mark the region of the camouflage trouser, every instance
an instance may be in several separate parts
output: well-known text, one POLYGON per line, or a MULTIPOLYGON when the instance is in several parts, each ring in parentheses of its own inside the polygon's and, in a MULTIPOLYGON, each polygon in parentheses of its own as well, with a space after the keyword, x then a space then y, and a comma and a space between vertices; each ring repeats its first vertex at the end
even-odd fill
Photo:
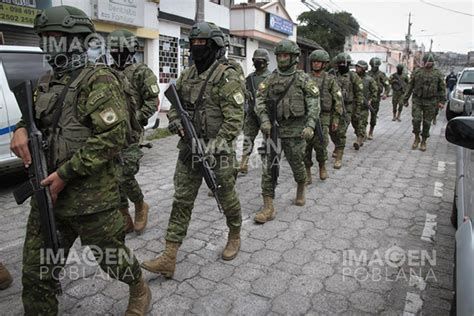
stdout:
POLYGON ((403 109, 403 99, 402 101, 403 92, 401 91, 393 91, 392 102, 393 109, 393 113, 396 114, 397 112, 401 113, 403 109))
POLYGON ((354 127, 356 136, 359 137, 365 137, 366 135, 366 131, 368 123, 369 110, 363 104, 362 106, 356 107, 352 115, 352 124, 354 127))
POLYGON ((131 145, 122 151, 121 155, 123 160, 122 175, 120 181, 120 208, 128 208, 128 199, 130 199, 133 203, 137 203, 143 200, 144 198, 143 194, 139 185, 135 177, 139 170, 139 160, 143 157, 143 153, 139 147, 139 143, 131 145))
MULTIPOLYGON (((131 285, 136 284, 141 278, 141 270, 137 260, 125 245, 124 241, 125 235, 123 229, 123 218, 116 209, 95 213, 95 214, 67 217, 56 216, 57 229, 61 236, 61 244, 66 257, 75 240, 80 237, 82 246, 90 246, 101 268, 111 277, 131 285)), ((58 315, 58 302, 56 296, 56 283, 51 273, 53 270, 53 263, 51 257, 45 255, 43 237, 40 226, 39 211, 34 205, 29 215, 23 253, 23 274, 22 279, 23 289, 22 298, 26 315, 58 315)), ((77 277, 86 277, 77 273, 77 277)), ((83 254, 78 254, 81 259, 83 254)), ((61 269, 59 266, 54 269, 61 269)))
MULTIPOLYGON (((341 118, 340 123, 336 131, 332 132, 331 130, 329 133, 330 137, 335 146, 335 148, 344 148, 346 144, 346 138, 347 140, 346 134, 348 129, 351 122, 346 122, 345 118, 341 118)), ((347 116, 351 121, 352 117, 352 108, 350 108, 350 111, 347 111, 347 116)))
MULTIPOLYGON (((171 242, 182 243, 187 233, 195 200, 202 183, 203 179, 197 163, 193 163, 192 159, 187 159, 184 163, 178 158, 174 176, 174 186, 175 190, 173 203, 165 239, 171 242)), ((231 231, 240 231, 242 219, 240 202, 235 187, 235 182, 234 173, 236 165, 236 160, 235 155, 216 155, 216 164, 213 169, 216 175, 217 182, 221 187, 218 191, 218 197, 222 205, 227 225, 231 231)), ((215 210, 217 211, 217 204, 215 210)))
POLYGON ((376 126, 377 120, 377 116, 379 111, 380 103, 380 99, 376 100, 374 100, 371 104, 374 110, 374 113, 370 112, 370 127, 372 128, 376 126))
POLYGON ((313 148, 316 153, 316 160, 320 163, 324 163, 328 159, 328 155, 327 148, 329 141, 329 127, 331 119, 330 113, 323 112, 320 116, 321 123, 323 132, 323 143, 321 146, 320 140, 315 130, 315 134, 312 140, 307 141, 305 154, 305 166, 310 167, 313 165, 312 158, 312 154, 313 148))
POLYGON ((252 151, 254 146, 254 142, 258 134, 260 127, 259 121, 257 116, 253 110, 249 110, 245 117, 243 129, 244 136, 243 147, 243 154, 250 155, 252 151))
POLYGON ((421 132, 421 136, 427 138, 430 136, 429 132, 431 125, 433 119, 435 114, 435 110, 437 106, 437 99, 428 99, 412 98, 412 116, 413 134, 419 134, 421 132), (423 129, 421 130, 421 124, 423 125, 423 129))
MULTIPOLYGON (((281 148, 293 172, 294 180, 298 183, 306 183, 306 175, 304 159, 306 144, 306 140, 299 137, 293 137, 291 138, 281 138, 281 148)), ((274 198, 275 196, 275 192, 271 175, 271 160, 268 154, 261 158, 264 162, 262 166, 262 181, 261 185, 262 189, 262 195, 274 198)))

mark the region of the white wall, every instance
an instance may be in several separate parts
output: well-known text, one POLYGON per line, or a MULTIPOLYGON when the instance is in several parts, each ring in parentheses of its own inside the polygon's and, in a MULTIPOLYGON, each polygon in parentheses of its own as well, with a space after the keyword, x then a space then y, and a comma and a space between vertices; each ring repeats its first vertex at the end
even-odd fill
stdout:
POLYGON ((159 30, 158 9, 158 4, 146 1, 144 5, 144 26, 145 28, 149 28, 157 30, 159 30))
POLYGON ((226 6, 216 4, 206 0, 204 5, 205 9, 205 21, 214 23, 218 26, 222 28, 229 29, 230 27, 230 12, 229 8, 225 7, 226 6))
POLYGON ((93 15, 92 6, 90 2, 91 1, 71 0, 52 0, 52 6, 54 6, 67 5, 76 7, 82 10, 90 17, 93 15))
POLYGON ((194 20, 196 11, 196 0, 160 0, 160 11, 186 18, 194 20))
POLYGON ((161 20, 160 23, 160 34, 175 37, 180 38, 181 33, 181 29, 180 25, 163 20, 161 20))

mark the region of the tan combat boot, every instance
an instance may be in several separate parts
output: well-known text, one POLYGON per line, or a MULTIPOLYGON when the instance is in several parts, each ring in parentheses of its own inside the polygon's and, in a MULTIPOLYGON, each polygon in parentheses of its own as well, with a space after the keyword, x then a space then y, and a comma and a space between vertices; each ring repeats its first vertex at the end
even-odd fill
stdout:
POLYGON ((142 277, 137 285, 130 286, 130 290, 128 306, 124 316, 132 316, 145 315, 149 309, 151 301, 152 296, 151 291, 149 287, 142 277))
POLYGON ((242 157, 239 169, 240 174, 241 173, 246 174, 248 173, 248 169, 249 155, 245 154, 241 156, 242 157))
POLYGON ((353 145, 355 149, 355 150, 359 150, 363 145, 364 137, 357 137, 356 143, 355 141, 353 145))
POLYGON ((421 143, 420 146, 420 150, 424 152, 425 150, 426 152, 427 146, 427 139, 426 137, 422 137, 421 143))
POLYGON ((401 122, 400 115, 401 117, 401 113, 399 110, 397 113, 396 120, 399 122, 401 122))
POLYGON ((373 138, 374 127, 370 127, 369 133, 368 134, 367 139, 372 140, 373 138))
POLYGON ((336 150, 335 148, 332 154, 332 158, 336 158, 337 156, 336 150))
POLYGON ((336 151, 336 159, 334 164, 334 168, 336 169, 340 169, 342 166, 343 148, 337 148, 336 151))
POLYGON ((123 208, 119 209, 119 210, 123 217, 124 223, 124 230, 126 234, 132 233, 134 229, 134 225, 128 209, 128 206, 127 208, 123 208))
POLYGON ((135 204, 135 220, 134 227, 135 231, 137 234, 141 234, 144 230, 147 224, 148 216, 149 206, 146 202, 142 201, 140 202, 135 204))
POLYGON ((240 237, 240 230, 238 231, 234 231, 230 230, 228 236, 228 238, 226 246, 222 254, 222 259, 228 261, 234 259, 237 255, 240 249, 241 242, 240 237))
POLYGON ((9 272, 6 268, 1 262, 0 265, 0 290, 3 290, 9 287, 13 281, 11 276, 9 272))
POLYGON ((298 183, 297 186, 297 190, 295 202, 295 205, 300 206, 304 206, 305 204, 305 198, 306 184, 304 183, 298 183))
POLYGON ((181 244, 173 242, 166 241, 165 251, 161 255, 155 259, 150 261, 146 261, 141 264, 141 267, 151 272, 156 273, 162 274, 165 278, 171 278, 174 274, 176 266, 176 260, 177 252, 181 244))
POLYGON ((265 196, 263 197, 264 205, 261 211, 256 214, 255 219, 254 217, 255 222, 263 224, 267 222, 268 221, 273 220, 275 216, 275 210, 273 204, 273 198, 271 197, 265 196))
POLYGON ((419 144, 420 144, 420 139, 419 134, 415 134, 415 139, 413 144, 412 145, 412 150, 413 150, 417 149, 419 144))
POLYGON ((323 163, 319 163, 319 176, 321 180, 326 180, 328 176, 327 171, 325 164, 325 162, 321 162, 323 163))
POLYGON ((398 112, 393 112, 393 116, 392 121, 396 121, 397 120, 397 116, 396 113, 398 112))
POLYGON ((306 184, 312 184, 312 177, 311 170, 311 166, 307 166, 306 169, 306 175, 307 181, 306 179, 306 184))

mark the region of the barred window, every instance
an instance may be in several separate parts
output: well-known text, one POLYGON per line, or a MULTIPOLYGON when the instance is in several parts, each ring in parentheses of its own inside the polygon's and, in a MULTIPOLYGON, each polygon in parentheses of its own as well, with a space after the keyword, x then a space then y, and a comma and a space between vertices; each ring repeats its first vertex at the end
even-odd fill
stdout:
POLYGON ((159 83, 165 84, 170 82, 170 80, 176 80, 178 77, 178 38, 164 35, 160 35, 159 40, 160 51, 159 62, 159 83))

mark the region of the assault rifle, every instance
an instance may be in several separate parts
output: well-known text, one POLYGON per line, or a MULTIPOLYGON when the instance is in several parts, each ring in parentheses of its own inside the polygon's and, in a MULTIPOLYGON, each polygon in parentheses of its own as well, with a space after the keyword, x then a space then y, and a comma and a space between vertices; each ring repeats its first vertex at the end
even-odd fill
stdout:
POLYGON ((199 166, 200 171, 208 187, 212 192, 217 203, 220 212, 222 213, 223 209, 217 193, 221 186, 217 184, 216 176, 211 167, 210 162, 206 155, 203 145, 200 140, 192 122, 192 120, 188 112, 183 107, 179 98, 176 88, 174 84, 170 84, 169 88, 165 92, 165 96, 176 109, 181 119, 181 122, 185 132, 184 138, 185 138, 194 163, 194 161, 197 161, 199 166))
MULTIPOLYGON (((47 141, 44 140, 41 132, 37 127, 35 123, 33 111, 33 106, 32 85, 31 81, 26 81, 11 89, 16 98, 22 114, 22 117, 26 124, 28 133, 29 149, 32 160, 32 165, 28 167, 28 176, 29 180, 23 184, 13 192, 17 204, 21 204, 28 198, 33 195, 37 203, 39 213, 41 230, 43 235, 45 248, 51 250, 56 258, 60 248, 60 237, 56 226, 51 195, 48 187, 43 187, 40 183, 48 176, 47 159, 45 153, 47 149, 47 141)), ((53 269, 52 273, 57 285, 57 294, 62 294, 61 285, 59 279, 59 269, 53 269)))

